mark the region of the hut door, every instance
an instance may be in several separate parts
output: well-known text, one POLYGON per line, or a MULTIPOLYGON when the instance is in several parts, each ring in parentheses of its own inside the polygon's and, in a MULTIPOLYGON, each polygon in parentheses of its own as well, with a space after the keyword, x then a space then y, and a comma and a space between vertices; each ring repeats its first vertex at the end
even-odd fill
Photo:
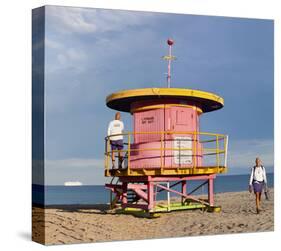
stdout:
POLYGON ((192 165, 192 154, 193 136, 192 132, 196 129, 196 121, 194 111, 192 108, 182 107, 170 107, 170 117, 171 131, 174 132, 170 137, 170 144, 171 148, 179 148, 178 150, 171 150, 170 152, 171 158, 168 160, 172 163, 169 165, 179 167, 188 166, 192 165), (190 150, 185 149, 181 150, 180 148, 190 148, 190 150))
MULTIPOLYGON (((164 146, 166 149, 164 152, 164 163, 163 163, 165 167, 171 167, 172 163, 172 151, 168 149, 172 147, 172 143, 173 137, 172 139, 172 134, 166 133, 165 133, 164 138, 164 146)), ((168 107, 164 109, 164 128, 165 132, 166 132, 172 131, 172 127, 171 112, 171 107, 168 107)))

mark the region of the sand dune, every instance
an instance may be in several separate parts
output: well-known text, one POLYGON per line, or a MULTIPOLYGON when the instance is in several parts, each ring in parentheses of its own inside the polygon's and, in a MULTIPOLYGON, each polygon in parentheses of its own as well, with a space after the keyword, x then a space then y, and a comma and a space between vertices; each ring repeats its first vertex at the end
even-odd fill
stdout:
POLYGON ((196 210, 176 211, 168 213, 161 213, 161 217, 153 219, 142 218, 131 215, 118 214, 115 210, 108 210, 108 205, 80 206, 58 206, 54 208, 43 209, 38 207, 33 207, 33 240, 49 244, 77 243, 86 242, 98 242, 120 240, 125 240, 190 236, 249 232, 270 231, 274 231, 274 215, 273 190, 270 190, 271 198, 269 201, 265 201, 263 195, 262 212, 257 216, 255 209, 254 195, 247 192, 239 192, 216 194, 216 205, 222 206, 222 211, 219 213, 210 213, 200 210, 196 210))

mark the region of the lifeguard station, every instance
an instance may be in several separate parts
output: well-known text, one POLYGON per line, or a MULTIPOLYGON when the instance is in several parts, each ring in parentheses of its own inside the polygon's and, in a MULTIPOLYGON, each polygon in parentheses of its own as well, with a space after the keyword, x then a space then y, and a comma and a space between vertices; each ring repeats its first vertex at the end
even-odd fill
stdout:
POLYGON ((227 152, 228 136, 220 134, 200 131, 200 116, 205 113, 214 111, 222 108, 224 104, 223 98, 213 93, 196 90, 179 88, 170 88, 171 72, 171 62, 174 58, 170 52, 174 41, 170 39, 167 42, 169 46, 169 55, 164 57, 168 61, 167 88, 152 88, 124 90, 109 95, 106 99, 107 106, 115 110, 132 114, 133 123, 133 131, 124 133, 124 148, 122 152, 124 159, 122 169, 112 169, 111 156, 117 154, 117 150, 112 151, 110 147, 110 137, 105 137, 105 176, 112 177, 111 182, 105 185, 112 192, 110 201, 112 208, 119 203, 124 210, 140 209, 150 213, 177 210, 200 208, 206 208, 210 210, 216 210, 214 203, 214 182, 216 175, 227 171, 227 152), (193 194, 203 186, 207 186, 207 197, 203 199, 193 194), (188 182, 192 180, 202 180, 201 184, 191 191, 187 189, 188 182), (161 193, 166 193, 167 197, 166 203, 157 203, 157 196, 161 193), (178 195, 181 199, 171 204, 170 194, 178 195))

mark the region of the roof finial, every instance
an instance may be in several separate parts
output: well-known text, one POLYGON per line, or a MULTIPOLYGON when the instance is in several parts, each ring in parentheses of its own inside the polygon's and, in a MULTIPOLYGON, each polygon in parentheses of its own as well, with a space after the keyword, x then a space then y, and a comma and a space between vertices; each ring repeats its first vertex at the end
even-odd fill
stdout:
POLYGON ((163 59, 168 61, 168 65, 167 82, 167 87, 170 88, 171 84, 171 61, 176 59, 176 57, 172 55, 172 45, 174 44, 174 40, 170 38, 167 41, 168 46, 169 44, 169 55, 161 57, 163 58, 163 59))

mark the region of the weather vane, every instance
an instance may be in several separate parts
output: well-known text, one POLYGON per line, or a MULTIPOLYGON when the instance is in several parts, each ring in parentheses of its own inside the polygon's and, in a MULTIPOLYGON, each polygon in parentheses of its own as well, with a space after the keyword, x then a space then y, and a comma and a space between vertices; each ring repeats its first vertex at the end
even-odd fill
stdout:
POLYGON ((176 57, 172 55, 172 46, 174 43, 174 39, 173 41, 170 37, 167 41, 167 43, 169 46, 169 55, 161 57, 163 58, 163 59, 168 61, 168 65, 167 82, 167 87, 170 88, 171 82, 171 61, 176 59, 176 57))

